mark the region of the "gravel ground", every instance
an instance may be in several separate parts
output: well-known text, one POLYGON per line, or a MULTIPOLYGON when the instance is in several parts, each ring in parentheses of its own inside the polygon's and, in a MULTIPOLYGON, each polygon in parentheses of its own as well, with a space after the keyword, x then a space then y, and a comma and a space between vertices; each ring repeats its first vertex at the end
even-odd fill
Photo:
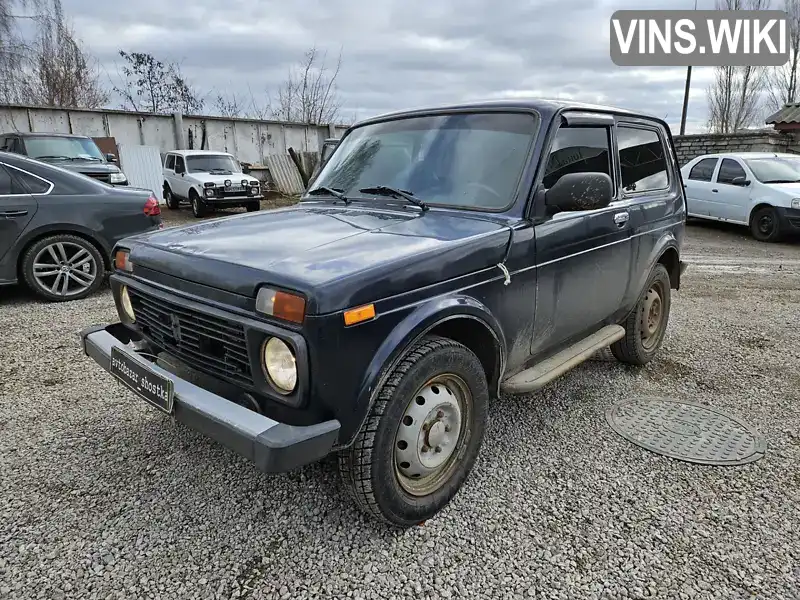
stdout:
POLYGON ((587 363, 535 395, 503 398, 493 404, 483 452, 467 485, 446 510, 423 526, 399 533, 367 520, 346 502, 331 460, 289 474, 266 476, 228 451, 144 405, 81 354, 76 333, 84 326, 115 318, 108 290, 76 304, 42 305, 19 290, 3 289, 0 305, 0 598, 228 598, 389 597, 606 598, 800 598, 800 356, 800 244, 762 246, 731 228, 691 226, 685 252, 698 262, 685 274, 685 288, 675 294, 668 337, 658 359, 640 371, 603 361, 587 363), (606 407, 633 394, 670 396, 705 403, 736 413, 764 433, 770 446, 764 459, 743 467, 723 468, 696 466, 656 456, 617 437, 604 422, 606 407))

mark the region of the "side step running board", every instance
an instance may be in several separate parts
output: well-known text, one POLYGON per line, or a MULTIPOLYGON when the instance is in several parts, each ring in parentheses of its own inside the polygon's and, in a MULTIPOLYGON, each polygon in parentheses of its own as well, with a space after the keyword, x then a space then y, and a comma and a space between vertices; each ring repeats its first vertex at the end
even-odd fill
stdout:
POLYGON ((502 391, 512 394, 527 393, 537 390, 589 358, 597 351, 608 346, 624 337, 625 329, 618 325, 609 325, 549 358, 511 377, 501 384, 502 391))

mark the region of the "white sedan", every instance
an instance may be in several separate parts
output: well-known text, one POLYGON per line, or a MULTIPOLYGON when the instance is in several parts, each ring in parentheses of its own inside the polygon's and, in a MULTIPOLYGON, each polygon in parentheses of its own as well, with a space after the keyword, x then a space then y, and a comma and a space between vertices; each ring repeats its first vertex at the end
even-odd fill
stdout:
POLYGON ((767 242, 777 241, 789 233, 800 233, 800 155, 777 153, 731 153, 727 154, 712 154, 700 156, 687 163, 681 170, 688 206, 688 216, 696 218, 717 220, 748 226, 754 238, 767 242))

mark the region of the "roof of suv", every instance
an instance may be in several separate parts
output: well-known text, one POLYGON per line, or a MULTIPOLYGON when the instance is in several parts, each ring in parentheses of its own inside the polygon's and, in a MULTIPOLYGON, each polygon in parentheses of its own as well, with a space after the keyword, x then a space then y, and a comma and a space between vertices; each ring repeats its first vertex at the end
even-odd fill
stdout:
POLYGON ((535 97, 520 97, 518 98, 496 99, 427 107, 386 113, 372 118, 365 119, 358 124, 366 123, 372 121, 380 121, 397 117, 431 113, 464 110, 495 110, 500 109, 523 110, 534 110, 546 116, 565 109, 570 109, 612 113, 651 119, 663 123, 663 120, 651 115, 611 106, 578 102, 569 100, 539 98, 535 97))
POLYGON ((731 152, 727 153, 712 153, 700 155, 694 158, 691 162, 699 159, 712 158, 729 158, 752 159, 777 158, 800 158, 800 154, 796 154, 775 152, 731 152))
POLYGON ((186 157, 188 156, 211 155, 221 155, 234 156, 229 153, 224 151, 202 150, 171 150, 163 154, 173 154, 182 156, 186 157))

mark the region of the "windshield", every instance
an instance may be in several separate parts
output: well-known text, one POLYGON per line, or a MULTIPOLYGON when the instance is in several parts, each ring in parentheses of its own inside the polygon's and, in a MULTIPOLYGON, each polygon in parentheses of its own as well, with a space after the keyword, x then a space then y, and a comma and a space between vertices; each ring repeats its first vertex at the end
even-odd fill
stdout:
POLYGON ((43 136, 25 137, 24 142, 27 155, 35 159, 81 159, 105 162, 105 158, 93 140, 89 138, 55 136, 49 137, 43 136))
POLYGON ((326 186, 342 192, 349 197, 365 196, 358 190, 378 186, 387 186, 410 193, 427 204, 498 210, 508 207, 513 201, 535 135, 537 123, 533 115, 520 113, 472 113, 408 118, 362 126, 355 129, 343 139, 315 182, 314 187, 326 186))
POLYGON ((800 181, 800 165, 793 159, 771 158, 766 158, 762 159, 750 159, 745 161, 750 168, 757 180, 762 183, 778 183, 795 182, 800 181))
POLYGON ((232 156, 226 155, 196 155, 186 157, 187 168, 189 172, 216 172, 230 174, 242 172, 240 165, 232 156))

